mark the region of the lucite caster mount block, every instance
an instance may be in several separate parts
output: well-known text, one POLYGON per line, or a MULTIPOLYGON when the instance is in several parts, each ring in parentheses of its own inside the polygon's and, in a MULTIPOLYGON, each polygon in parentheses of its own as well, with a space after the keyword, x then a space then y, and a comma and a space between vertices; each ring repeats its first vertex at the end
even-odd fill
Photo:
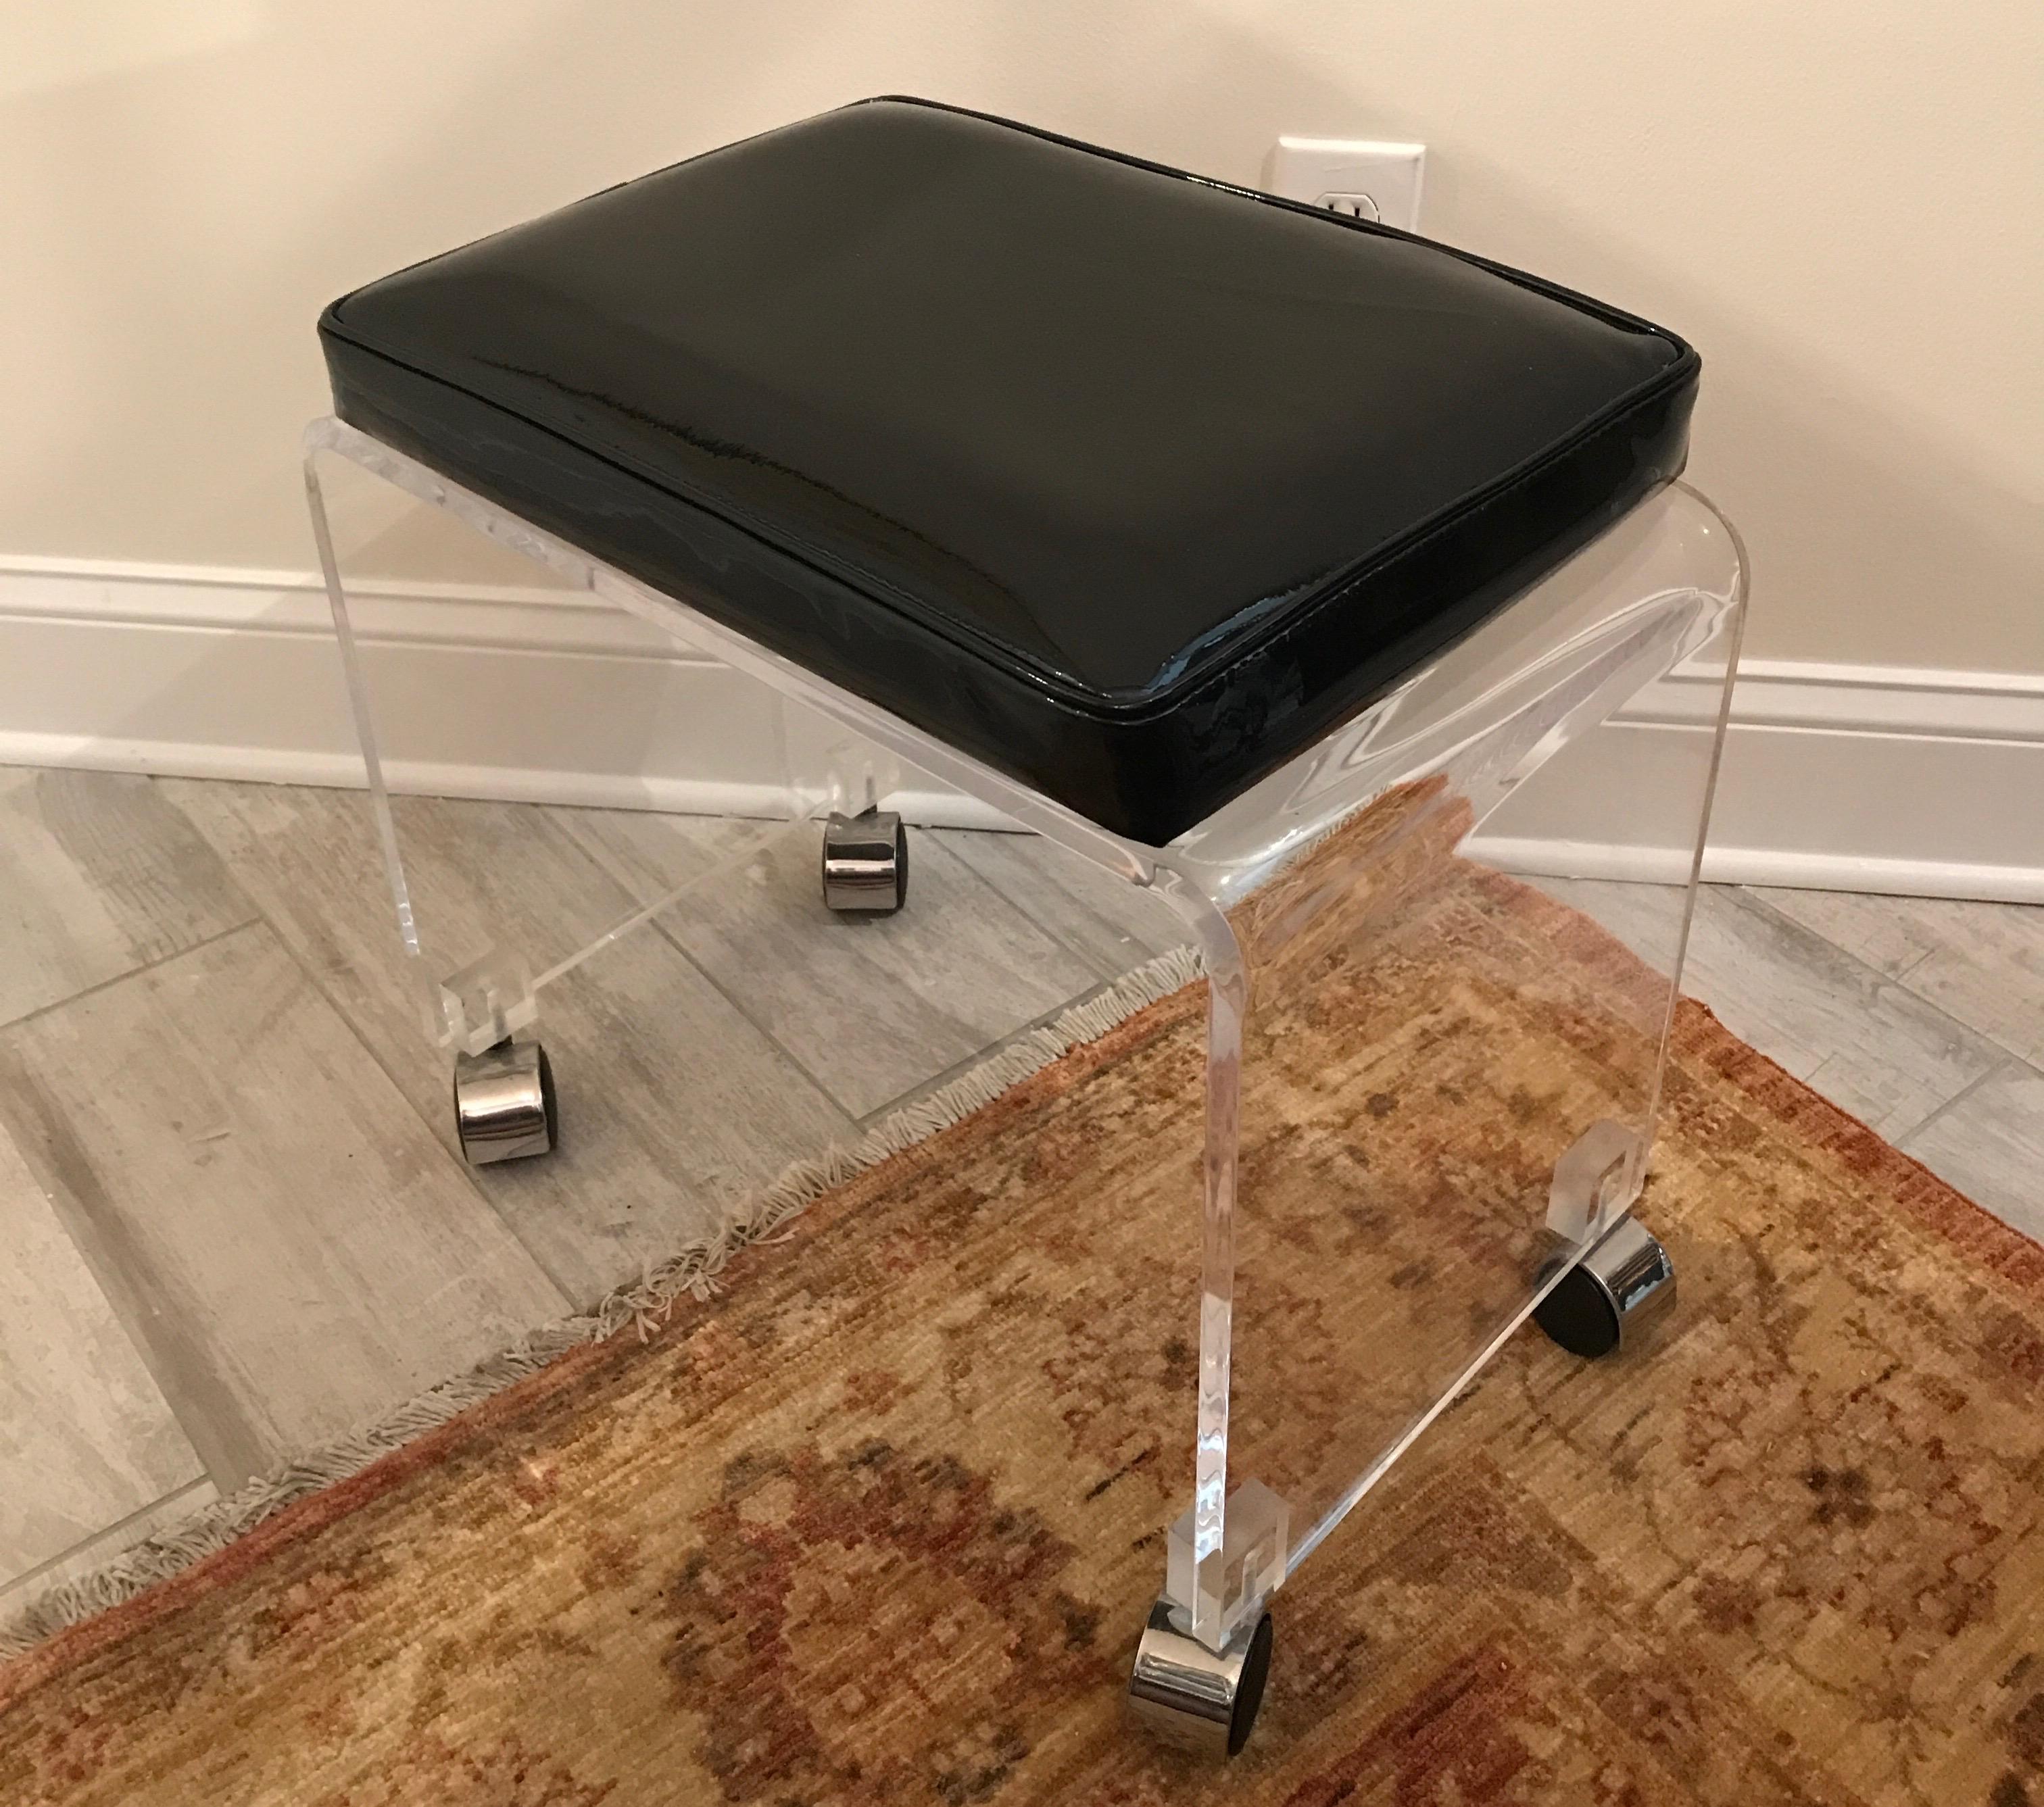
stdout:
POLYGON ((1635 1218, 1628 1216, 1608 1233, 1548 1294, 1535 1311, 1535 1323, 1560 1347, 1579 1356, 1593 1360, 1637 1345, 1645 1333, 1674 1306, 1677 1293, 1675 1270, 1666 1248, 1635 1218))
POLYGON ((1212 1757, 1233 1756, 1241 1751, 1255 1722, 1262 1700, 1272 1655, 1274 1633, 1272 1617, 1266 1611, 1220 1652, 1212 1652, 1178 1627, 1177 1612, 1168 1598, 1160 1598, 1153 1606, 1138 1648, 1128 1690, 1136 1716, 1169 1741, 1212 1757))
POLYGON ((909 873, 907 832, 898 814, 870 808, 854 818, 833 813, 825 823, 821 862, 821 889, 826 906, 840 914, 879 915, 894 914, 905 904, 909 873))
POLYGON ((470 1163, 478 1165, 545 1154, 555 1149, 558 1141, 558 1103, 549 1061, 540 1042, 504 1041, 479 1055, 456 1055, 453 1084, 454 1109, 463 1152, 470 1163))

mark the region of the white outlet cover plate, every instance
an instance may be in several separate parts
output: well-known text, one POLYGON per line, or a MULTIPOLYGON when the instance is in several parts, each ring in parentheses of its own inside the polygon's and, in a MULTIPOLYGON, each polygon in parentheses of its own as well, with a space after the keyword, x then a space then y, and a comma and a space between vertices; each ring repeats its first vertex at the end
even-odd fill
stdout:
POLYGON ((1372 217, 1404 231, 1417 231, 1426 150, 1424 144, 1400 141, 1281 136, 1267 161, 1266 187, 1280 197, 1372 217))

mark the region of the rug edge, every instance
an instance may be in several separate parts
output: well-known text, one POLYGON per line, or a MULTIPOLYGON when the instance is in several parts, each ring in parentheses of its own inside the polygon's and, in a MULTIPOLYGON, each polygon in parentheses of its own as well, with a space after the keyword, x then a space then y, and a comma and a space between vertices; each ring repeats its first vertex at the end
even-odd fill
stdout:
MULTIPOLYGON (((771 1186, 735 1206, 714 1235, 686 1246, 630 1287, 618 1288, 587 1311, 540 1328, 468 1371, 425 1391, 367 1429, 287 1463, 80 1577, 34 1595, 0 1621, 0 1706, 47 1674, 86 1655, 67 1634, 105 1623, 157 1585, 184 1577, 316 1498, 339 1495, 368 1472, 455 1429, 455 1421, 582 1354, 593 1357, 629 1327, 648 1334, 686 1295, 704 1302, 718 1291, 717 1276, 733 1256, 772 1238, 813 1203, 1020 1090, 1069 1053, 1099 1042, 1202 976, 1194 950, 1182 946, 1157 957, 1012 1041, 999 1054, 880 1122, 855 1144, 793 1166, 771 1186)), ((1720 1072, 1779 1119, 1815 1114, 1828 1125, 1817 1144, 1857 1143, 1861 1157, 1900 1164, 1915 1183, 1898 1190, 1895 1203, 2006 1283, 2027 1292, 2044 1292, 2044 1246, 1977 1203, 1731 1031, 1708 1006, 1685 995, 1678 1003, 1670 1051, 1702 1056, 1715 1043, 1720 1072)))
POLYGON ((2044 1243, 1973 1199, 1951 1182, 1732 1031, 1709 1006, 1685 993, 1679 999, 1669 1055, 1704 1056, 1708 1051, 1698 1033, 1706 1028, 1713 1035, 1718 1072, 1785 1123, 1803 1119, 1813 1144, 1830 1149, 1850 1165, 1896 1165, 1909 1184, 1897 1188, 1891 1201, 1928 1230, 1977 1261, 1985 1271, 2025 1293, 2044 1295, 2044 1243))
POLYGON ((467 1370, 417 1395, 366 1428, 295 1457, 78 1577, 37 1592, 0 1619, 0 1703, 85 1652, 60 1648, 74 1632, 232 1549, 294 1506, 340 1490, 518 1385, 636 1329, 644 1340, 686 1295, 701 1302, 715 1295, 722 1270, 740 1252, 774 1238, 818 1200, 1012 1095, 1072 1052, 1097 1042, 1203 976, 1197 951, 1184 946, 1166 950, 1012 1040, 992 1057, 882 1119, 853 1143, 790 1164, 772 1184, 734 1204, 713 1233, 684 1246, 632 1284, 616 1289, 587 1310, 540 1327, 467 1370))

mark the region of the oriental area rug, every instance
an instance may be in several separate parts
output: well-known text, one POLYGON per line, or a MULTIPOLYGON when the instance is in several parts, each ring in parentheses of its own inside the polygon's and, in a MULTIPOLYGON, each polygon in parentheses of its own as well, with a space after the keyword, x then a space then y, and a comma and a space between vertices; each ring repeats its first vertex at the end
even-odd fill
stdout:
MULTIPOLYGON (((836 1185, 653 1329, 583 1345, 152 1587, 0 1665, 0 1799, 12 1807, 955 1807, 1200 1802, 1357 1807, 2044 1807, 2044 1255, 1686 1004, 1680 1007, 1642 1214, 1673 1253, 1681 1297, 1648 1349, 1585 1364, 1521 1330, 1278 1595, 1276 1655, 1262 1717, 1242 1755, 1219 1765, 1160 1747, 1128 1719, 1123 1691, 1135 1634, 1163 1577, 1166 1529, 1189 1498, 1199 1243, 1196 1203, 1204 992, 1193 984, 1149 1003, 956 1122, 836 1185)), ((1269 1077, 1243 1107, 1243 1471, 1291 1492, 1315 1455, 1397 1426, 1470 1326, 1439 1287, 1504 1247, 1469 1174, 1512 1171, 1541 1199, 1548 1107, 1632 1108, 1624 950, 1535 890, 1468 869, 1401 906, 1368 961, 1308 930, 1291 936, 1295 982, 1263 987, 1251 1058, 1269 1077)), ((1297 890, 1263 924, 1313 914, 1297 890)))

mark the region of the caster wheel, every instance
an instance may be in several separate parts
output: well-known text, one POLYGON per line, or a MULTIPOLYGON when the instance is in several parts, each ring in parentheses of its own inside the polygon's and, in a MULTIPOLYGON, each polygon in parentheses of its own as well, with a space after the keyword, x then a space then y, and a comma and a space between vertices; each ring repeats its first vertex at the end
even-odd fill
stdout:
POLYGON ((1604 1237, 1547 1295, 1534 1314, 1538 1326, 1560 1347, 1580 1356, 1594 1360, 1636 1344, 1646 1329, 1673 1306, 1677 1294, 1675 1271, 1665 1247, 1635 1218, 1627 1218, 1604 1237))
POLYGON ((820 879, 824 904, 832 911, 847 915, 884 915, 895 913, 905 905, 908 884, 908 846, 905 829, 898 815, 871 808, 855 819, 832 814, 824 827, 820 879))
POLYGON ((539 1042, 515 1042, 506 1040, 478 1056, 457 1055, 453 1086, 455 1114, 463 1151, 470 1164, 479 1165, 551 1153, 558 1142, 558 1104, 550 1064, 539 1042))
POLYGON ((1237 1755, 1248 1740, 1262 1702, 1273 1648, 1273 1621, 1268 1612, 1221 1652, 1211 1652, 1174 1625, 1170 1602, 1161 1598, 1153 1606, 1138 1647, 1128 1687, 1131 1704, 1139 1717, 1168 1741, 1216 1757, 1237 1755))

